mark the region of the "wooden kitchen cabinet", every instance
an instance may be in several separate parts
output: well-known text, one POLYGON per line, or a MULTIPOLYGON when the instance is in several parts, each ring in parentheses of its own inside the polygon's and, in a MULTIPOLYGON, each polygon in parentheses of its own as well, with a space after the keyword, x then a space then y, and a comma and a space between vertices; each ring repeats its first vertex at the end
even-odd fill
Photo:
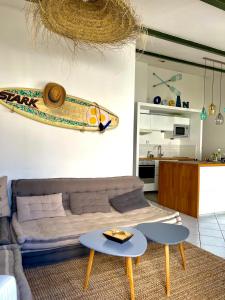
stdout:
POLYGON ((218 162, 186 161, 173 162, 171 161, 161 161, 159 165, 159 187, 158 200, 159 204, 197 218, 200 215, 216 213, 224 213, 225 209, 224 192, 225 164, 218 162))
POLYGON ((198 165, 189 163, 163 161, 159 163, 158 190, 159 188, 158 197, 159 204, 164 206, 194 217, 198 217, 199 211, 199 174, 198 165))

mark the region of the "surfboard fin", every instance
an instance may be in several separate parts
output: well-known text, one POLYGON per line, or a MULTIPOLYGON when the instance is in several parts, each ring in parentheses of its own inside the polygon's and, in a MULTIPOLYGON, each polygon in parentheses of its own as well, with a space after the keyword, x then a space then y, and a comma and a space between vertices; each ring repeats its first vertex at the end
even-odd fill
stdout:
POLYGON ((103 133, 108 126, 110 125, 111 121, 110 119, 106 124, 107 125, 103 125, 100 121, 99 127, 99 131, 103 133))

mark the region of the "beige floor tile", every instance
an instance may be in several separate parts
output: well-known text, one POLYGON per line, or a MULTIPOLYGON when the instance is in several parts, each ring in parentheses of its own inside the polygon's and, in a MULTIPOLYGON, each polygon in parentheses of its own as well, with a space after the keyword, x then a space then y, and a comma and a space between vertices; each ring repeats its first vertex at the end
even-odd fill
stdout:
POLYGON ((209 229, 199 228, 200 236, 207 236, 214 237, 223 238, 222 232, 219 230, 215 230, 209 229))
POLYGON ((225 258, 225 247, 210 246, 208 245, 202 245, 201 248, 205 250, 214 254, 223 258, 225 258))
POLYGON ((225 247, 225 240, 222 238, 213 237, 205 236, 200 236, 201 245, 217 246, 225 247))
POLYGON ((204 223, 199 223, 199 229, 207 229, 216 230, 220 230, 219 224, 214 223, 210 223, 202 222, 204 223))
POLYGON ((223 231, 225 231, 225 224, 219 224, 220 229, 223 231))
POLYGON ((201 216, 198 220, 199 223, 211 223, 218 224, 217 220, 215 216, 203 216, 205 217, 201 216))
POLYGON ((219 224, 225 225, 225 217, 217 217, 217 220, 219 224))

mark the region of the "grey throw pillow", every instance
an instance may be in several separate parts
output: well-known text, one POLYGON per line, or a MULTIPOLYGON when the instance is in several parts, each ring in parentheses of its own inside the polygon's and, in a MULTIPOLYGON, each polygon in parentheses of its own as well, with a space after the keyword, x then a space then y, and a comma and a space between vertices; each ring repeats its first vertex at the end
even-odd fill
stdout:
POLYGON ((71 193, 70 196, 70 208, 73 214, 77 214, 78 215, 88 213, 104 212, 106 213, 111 212, 111 207, 109 203, 108 196, 106 193, 102 192, 84 192, 80 193, 71 193))
POLYGON ((114 208, 121 213, 123 213, 137 209, 138 209, 150 206, 146 199, 145 199, 143 191, 140 189, 138 189, 131 192, 117 196, 110 200, 110 203, 113 207, 114 208))
POLYGON ((60 194, 45 195, 37 196, 30 196, 18 197, 16 198, 17 204, 17 213, 18 221, 21 222, 25 222, 25 221, 38 219, 54 217, 61 217, 66 216, 66 214, 62 204, 62 193, 58 193, 60 194))

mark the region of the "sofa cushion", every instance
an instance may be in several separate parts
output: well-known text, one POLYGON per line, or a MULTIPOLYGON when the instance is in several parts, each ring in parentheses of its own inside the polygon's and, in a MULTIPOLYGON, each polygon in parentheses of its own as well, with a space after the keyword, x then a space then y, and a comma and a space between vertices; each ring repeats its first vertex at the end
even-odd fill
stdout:
POLYGON ((8 199, 7 188, 7 177, 5 176, 1 177, 0 178, 0 217, 10 216, 10 211, 8 199))
POLYGON ((105 192, 88 192, 84 193, 71 193, 70 198, 70 208, 73 214, 77 214, 78 215, 86 213, 90 213, 103 212, 107 213, 111 212, 111 208, 109 203, 108 196, 105 192))
POLYGON ((59 193, 63 193, 63 204, 65 210, 69 209, 70 205, 69 200, 69 196, 71 193, 92 192, 100 192, 98 191, 106 192, 109 198, 110 199, 114 197, 131 191, 139 188, 143 188, 144 184, 138 177, 130 176, 122 176, 118 177, 96 178, 60 178, 38 179, 21 179, 12 181, 12 212, 16 212, 16 197, 20 196, 33 196, 54 194, 59 193))
POLYGON ((22 222, 30 220, 53 217, 59 217, 66 216, 66 214, 62 204, 62 193, 57 194, 47 195, 41 196, 21 197, 17 197, 17 210, 18 218, 19 222, 22 222))
POLYGON ((138 189, 137 190, 117 196, 110 200, 110 202, 113 207, 114 208, 121 213, 124 213, 129 211, 138 209, 146 207, 150 206, 149 205, 145 198, 142 190, 138 189))

